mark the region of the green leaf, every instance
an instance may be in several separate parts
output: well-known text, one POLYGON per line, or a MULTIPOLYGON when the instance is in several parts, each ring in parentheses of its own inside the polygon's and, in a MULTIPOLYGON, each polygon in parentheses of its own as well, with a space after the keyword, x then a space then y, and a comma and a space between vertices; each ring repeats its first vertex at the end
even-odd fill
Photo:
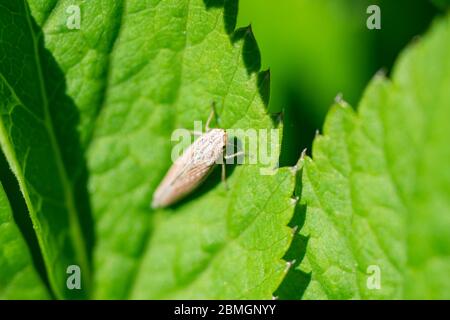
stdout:
POLYGON ((84 204, 78 184, 81 180, 83 170, 82 155, 74 125, 77 121, 77 111, 72 101, 65 93, 65 84, 64 77, 49 52, 44 48, 42 33, 31 16, 26 1, 2 1, 0 13, 1 44, 0 49, 0 143, 8 161, 18 180, 26 201, 42 252, 53 291, 58 298, 71 297, 84 297, 85 291, 81 290, 69 291, 66 286, 67 267, 71 265, 79 265, 83 273, 83 286, 89 284, 88 254, 80 220, 80 207, 84 204))
MULTIPOLYGON (((323 134, 315 139, 312 158, 305 158, 300 189, 302 202, 306 207, 306 219, 299 236, 306 244, 306 255, 291 273, 308 282, 305 291, 300 294, 307 299, 351 299, 366 298, 450 299, 450 172, 448 164, 450 157, 448 120, 450 116, 450 16, 434 23, 431 31, 404 52, 398 60, 391 81, 378 74, 369 86, 359 106, 357 115, 343 101, 334 106, 328 115, 323 134), (379 270, 381 288, 377 289, 372 281, 379 270)), ((291 282, 289 288, 282 285, 281 291, 287 299, 296 294, 291 282)), ((303 290, 304 281, 299 281, 295 290, 303 290)), ((304 255, 304 248, 296 254, 304 255)))
POLYGON ((49 293, 34 268, 32 260, 24 239, 14 221, 9 203, 0 182, 0 300, 11 299, 49 299, 49 293))
POLYGON ((229 179, 230 191, 226 192, 217 175, 210 178, 206 186, 179 206, 154 213, 148 208, 152 194, 170 165, 171 144, 170 135, 175 128, 193 129, 193 120, 205 120, 209 113, 211 101, 217 101, 221 127, 225 128, 270 129, 274 126, 266 111, 260 92, 264 95, 268 85, 268 73, 259 73, 259 55, 250 29, 244 29, 230 35, 226 31, 232 28, 236 3, 227 1, 223 10, 221 1, 205 5, 201 0, 186 1, 161 1, 158 5, 130 2, 123 8, 121 27, 110 58, 109 83, 105 104, 99 115, 88 153, 92 202, 97 226, 98 244, 95 251, 96 283, 96 298, 270 298, 285 272, 286 264, 281 259, 290 241, 290 230, 286 227, 293 210, 290 200, 294 185, 294 176, 286 169, 281 169, 275 176, 260 176, 258 166, 238 166, 229 179), (232 13, 224 16, 224 10, 232 13))
POLYGON ((270 298, 286 273, 287 265, 282 258, 292 239, 292 230, 287 226, 295 207, 291 198, 295 183, 295 173, 289 168, 281 168, 272 175, 261 175, 261 169, 276 166, 281 141, 271 141, 273 155, 269 163, 247 164, 228 167, 228 192, 220 181, 220 172, 216 170, 200 189, 176 206, 155 212, 150 207, 152 194, 171 164, 171 134, 175 128, 193 129, 194 120, 207 120, 212 101, 216 101, 219 127, 262 130, 277 129, 278 125, 267 112, 269 72, 260 72, 259 52, 250 28, 235 30, 237 1, 167 0, 156 2, 130 1, 30 1, 31 19, 20 3, 8 4, 4 21, 15 19, 8 10, 37 23, 31 31, 25 22, 10 24, 18 31, 4 56, 16 58, 3 60, 0 72, 5 79, 2 94, 3 148, 20 181, 38 233, 52 286, 59 297, 74 297, 65 291, 65 279, 57 273, 93 251, 93 281, 91 287, 83 274, 90 269, 82 266, 82 276, 88 289, 79 293, 96 298, 270 298), (81 15, 80 29, 69 29, 67 24, 74 11, 68 7, 78 5, 81 15), (42 32, 46 50, 38 41, 39 53, 27 45, 42 32), (89 224, 89 205, 83 202, 83 186, 88 186, 93 223, 89 224), (95 245, 86 238, 85 224, 95 227, 95 245), (50 196, 58 206, 58 210, 38 205, 50 196), (24 64, 28 68, 17 84, 12 79, 24 64), (41 223, 50 226, 39 235, 41 223), (40 84, 44 91, 35 90, 34 82, 40 84), (87 161, 86 176, 83 161, 84 157, 87 161), (35 134, 29 139, 30 127, 35 134), (20 55, 12 52, 19 47, 20 55))

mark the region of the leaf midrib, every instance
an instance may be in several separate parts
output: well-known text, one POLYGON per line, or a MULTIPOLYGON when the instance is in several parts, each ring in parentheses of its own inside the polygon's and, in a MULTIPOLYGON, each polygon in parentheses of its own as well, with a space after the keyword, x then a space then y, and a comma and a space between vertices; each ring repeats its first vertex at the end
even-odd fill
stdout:
MULTIPOLYGON (((63 188, 65 204, 68 211, 68 213, 70 224, 69 228, 76 255, 83 271, 86 281, 86 285, 89 289, 90 277, 90 270, 87 256, 87 250, 79 219, 78 212, 75 205, 74 196, 74 192, 67 174, 63 161, 59 144, 58 144, 53 126, 53 121, 50 114, 49 107, 49 102, 47 98, 46 90, 40 58, 38 44, 38 39, 33 29, 32 22, 30 18, 30 14, 26 0, 23 0, 27 22, 33 42, 34 57, 37 70, 37 75, 39 82, 39 87, 43 105, 44 113, 44 118, 43 122, 50 138, 50 142, 61 183, 63 188)), ((32 204, 29 209, 34 211, 32 204)))

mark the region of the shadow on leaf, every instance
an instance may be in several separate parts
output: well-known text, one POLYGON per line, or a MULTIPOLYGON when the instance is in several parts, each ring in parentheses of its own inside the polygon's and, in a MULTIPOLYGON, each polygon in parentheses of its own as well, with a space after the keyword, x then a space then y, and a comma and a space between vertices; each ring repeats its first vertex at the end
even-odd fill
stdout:
MULTIPOLYGON (((3 14, 4 26, 14 28, 3 39, 10 46, 3 46, 0 50, 0 57, 15 57, 21 63, 13 63, 6 58, 0 64, 0 72, 5 85, 0 87, 5 101, 0 101, 0 110, 5 122, 13 124, 5 136, 15 151, 10 160, 19 166, 24 176, 22 183, 28 194, 32 206, 41 210, 40 214, 44 219, 53 219, 54 227, 59 220, 70 226, 71 218, 58 215, 59 202, 68 202, 68 193, 73 197, 84 243, 86 248, 88 265, 92 259, 92 249, 94 245, 93 223, 87 189, 88 174, 84 154, 84 149, 81 144, 78 129, 80 118, 79 112, 74 102, 66 93, 66 82, 64 73, 50 52, 45 48, 42 30, 32 16, 26 2, 10 2, 3 14), (16 24, 11 24, 8 19, 12 13, 16 13, 16 24), (66 187, 65 180, 61 177, 66 177, 70 186, 66 187), (49 194, 55 198, 46 199, 49 194), (53 213, 48 215, 47 207, 53 213), (61 161, 63 169, 59 170, 61 161)), ((14 218, 23 234, 32 253, 33 260, 44 281, 48 281, 42 256, 28 211, 30 211, 12 173, 2 162, 1 179, 5 182, 7 194, 12 206, 14 218)), ((57 254, 61 255, 74 249, 65 241, 57 254)), ((65 275, 65 270, 58 270, 61 274, 65 275)))

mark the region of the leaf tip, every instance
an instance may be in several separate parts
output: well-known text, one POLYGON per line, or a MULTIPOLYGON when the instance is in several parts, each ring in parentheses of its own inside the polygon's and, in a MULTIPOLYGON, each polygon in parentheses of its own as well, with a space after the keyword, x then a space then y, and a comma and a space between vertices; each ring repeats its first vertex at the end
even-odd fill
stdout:
POLYGON ((320 130, 318 129, 317 128, 315 132, 315 136, 314 139, 316 139, 319 135, 320 137, 320 130))
POLYGON ((290 168, 292 173, 295 174, 296 174, 300 171, 303 166, 303 162, 304 162, 306 156, 307 148, 304 148, 302 151, 300 156, 296 164, 290 168))
POLYGON ((280 112, 277 117, 277 123, 278 125, 282 125, 284 121, 284 113, 282 112, 280 112))
POLYGON ((382 79, 386 78, 387 73, 387 69, 384 67, 380 69, 376 72, 375 77, 376 78, 380 78, 382 79))
POLYGON ((298 160, 303 161, 306 156, 307 148, 304 148, 301 153, 300 159, 298 160))
POLYGON ((250 23, 246 28, 246 33, 249 35, 253 35, 252 23, 250 23))
POLYGON ((267 111, 266 113, 272 120, 274 127, 278 129, 282 127, 284 123, 284 113, 283 111, 277 112, 271 112, 267 111))
POLYGON ((295 264, 296 260, 294 258, 293 260, 286 262, 286 272, 295 264))
POLYGON ((340 91, 335 97, 334 100, 334 102, 338 104, 342 103, 343 99, 343 95, 340 91))
POLYGON ((338 93, 334 99, 335 104, 336 104, 341 107, 346 108, 350 105, 344 100, 343 95, 342 93, 338 93))

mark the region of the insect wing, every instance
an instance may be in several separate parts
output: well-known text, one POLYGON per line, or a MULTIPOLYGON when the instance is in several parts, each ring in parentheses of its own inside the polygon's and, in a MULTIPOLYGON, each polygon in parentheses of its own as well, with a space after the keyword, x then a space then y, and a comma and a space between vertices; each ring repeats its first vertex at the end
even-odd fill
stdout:
POLYGON ((152 207, 154 208, 167 206, 177 201, 192 191, 200 185, 212 170, 217 159, 222 157, 223 146, 225 145, 226 141, 225 131, 220 129, 213 129, 200 137, 191 145, 186 150, 175 162, 169 170, 161 183, 155 192, 153 198, 152 207))

